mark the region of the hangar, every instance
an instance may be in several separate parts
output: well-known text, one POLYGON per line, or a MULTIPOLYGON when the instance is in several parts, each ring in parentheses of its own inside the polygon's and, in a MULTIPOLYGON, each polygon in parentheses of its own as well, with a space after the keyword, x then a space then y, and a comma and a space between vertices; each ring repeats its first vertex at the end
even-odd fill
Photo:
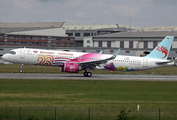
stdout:
POLYGON ((115 49, 121 48, 122 49, 120 53, 120 54, 127 55, 131 55, 138 56, 144 52, 149 52, 153 49, 167 36, 175 36, 172 46, 172 48, 169 57, 174 58, 172 57, 177 57, 177 31, 148 31, 140 30, 142 31, 137 30, 139 31, 121 32, 112 34, 108 34, 99 36, 84 38, 84 47, 88 47, 100 49, 102 48, 103 50, 104 48, 109 49, 111 49, 104 52, 109 53, 115 52, 115 49))

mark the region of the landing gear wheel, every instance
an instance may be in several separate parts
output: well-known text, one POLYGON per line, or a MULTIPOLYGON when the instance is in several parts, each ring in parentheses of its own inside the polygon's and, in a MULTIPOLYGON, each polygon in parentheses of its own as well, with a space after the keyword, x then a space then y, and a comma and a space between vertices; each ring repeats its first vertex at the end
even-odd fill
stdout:
POLYGON ((21 69, 18 71, 21 73, 24 71, 21 69))
POLYGON ((82 74, 86 77, 89 75, 87 74, 89 73, 85 72, 82 74))
POLYGON ((92 73, 91 72, 87 72, 87 77, 91 77, 92 75, 92 73))
POLYGON ((92 73, 90 72, 85 72, 82 74, 86 77, 91 77, 92 75, 92 73))

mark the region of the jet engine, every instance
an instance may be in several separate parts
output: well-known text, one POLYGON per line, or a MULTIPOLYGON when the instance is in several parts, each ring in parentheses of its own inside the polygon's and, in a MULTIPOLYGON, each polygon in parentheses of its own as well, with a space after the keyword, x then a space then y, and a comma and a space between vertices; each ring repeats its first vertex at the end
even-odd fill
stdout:
POLYGON ((79 64, 71 63, 67 62, 66 64, 65 62, 61 68, 61 71, 64 72, 77 73, 78 73, 79 69, 79 64))

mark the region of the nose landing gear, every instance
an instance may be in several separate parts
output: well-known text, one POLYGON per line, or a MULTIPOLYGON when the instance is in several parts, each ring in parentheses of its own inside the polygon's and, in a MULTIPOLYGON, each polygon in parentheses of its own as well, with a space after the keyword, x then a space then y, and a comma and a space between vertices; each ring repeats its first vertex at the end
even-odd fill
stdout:
POLYGON ((21 69, 19 71, 21 74, 23 71, 23 65, 25 64, 21 64, 21 69))

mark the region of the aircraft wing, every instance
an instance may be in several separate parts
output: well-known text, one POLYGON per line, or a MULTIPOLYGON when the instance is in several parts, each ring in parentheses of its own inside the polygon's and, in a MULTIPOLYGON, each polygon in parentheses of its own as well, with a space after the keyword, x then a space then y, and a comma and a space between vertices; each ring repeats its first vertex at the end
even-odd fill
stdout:
POLYGON ((100 64, 105 64, 107 61, 115 59, 118 54, 120 50, 120 48, 114 55, 109 58, 105 59, 92 61, 78 62, 78 64, 80 64, 82 66, 86 66, 90 65, 97 66, 100 64))

